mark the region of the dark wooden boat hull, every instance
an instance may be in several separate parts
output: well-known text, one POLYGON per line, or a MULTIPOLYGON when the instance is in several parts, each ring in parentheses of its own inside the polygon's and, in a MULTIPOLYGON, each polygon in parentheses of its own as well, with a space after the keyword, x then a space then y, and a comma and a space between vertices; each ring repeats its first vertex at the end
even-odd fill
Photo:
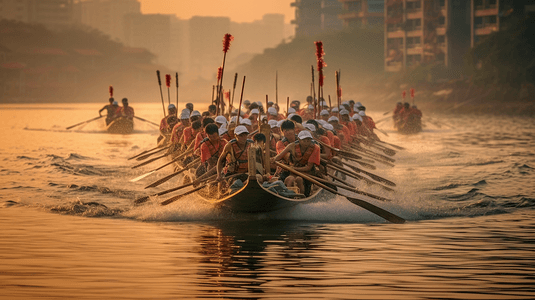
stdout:
POLYGON ((254 177, 247 181, 244 187, 234 193, 220 199, 211 198, 209 193, 203 192, 198 193, 202 198, 218 207, 230 210, 234 212, 257 213, 270 212, 306 203, 314 202, 319 198, 323 198, 334 195, 322 189, 317 190, 313 194, 306 198, 297 199, 287 198, 263 188, 254 177))
POLYGON ((133 132, 133 126, 134 128, 133 120, 132 120, 128 118, 118 118, 114 120, 107 126, 107 131, 108 133, 117 134, 129 134, 133 132))

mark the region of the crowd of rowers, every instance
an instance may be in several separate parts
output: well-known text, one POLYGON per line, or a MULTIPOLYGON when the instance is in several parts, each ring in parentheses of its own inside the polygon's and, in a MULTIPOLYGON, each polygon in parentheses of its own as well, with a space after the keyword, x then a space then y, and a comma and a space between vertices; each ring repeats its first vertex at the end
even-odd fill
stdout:
POLYGON ((127 118, 133 120, 135 115, 134 110, 129 104, 127 98, 123 98, 122 101, 123 106, 119 107, 118 103, 112 96, 109 100, 109 104, 105 106, 99 110, 99 116, 103 117, 102 116, 102 111, 107 111, 106 120, 106 125, 108 125, 114 120, 120 118, 127 118))
POLYGON ((200 158, 200 165, 197 169, 196 176, 210 172, 217 173, 217 180, 220 181, 230 175, 248 172, 248 148, 254 145, 263 147, 268 139, 265 134, 260 133, 260 123, 269 124, 269 146, 271 154, 270 165, 274 175, 262 180, 269 180, 275 178, 284 182, 287 187, 298 187, 301 194, 308 196, 311 191, 311 184, 299 177, 276 167, 275 161, 282 161, 290 165, 297 171, 318 176, 327 171, 324 166, 325 161, 337 161, 336 154, 333 148, 341 149, 345 145, 359 141, 360 138, 379 140, 374 132, 375 124, 371 117, 366 115, 365 108, 360 102, 348 101, 342 103, 340 107, 330 108, 324 100, 318 102, 321 109, 319 119, 314 118, 313 97, 308 97, 305 105, 301 108, 300 101, 293 101, 286 115, 282 114, 277 104, 269 101, 265 109, 261 102, 245 101, 238 120, 238 110, 233 110, 229 116, 216 115, 216 105, 209 106, 208 111, 201 113, 194 109, 192 102, 187 104, 178 116, 176 105, 170 104, 168 108, 168 115, 161 120, 160 128, 161 134, 158 141, 161 146, 170 146, 169 153, 175 156, 189 152, 193 153, 182 161, 184 167, 200 158))
POLYGON ((394 110, 393 115, 394 127, 399 130, 409 129, 415 131, 421 131, 422 125, 421 118, 422 120, 422 112, 418 109, 416 105, 412 105, 412 108, 409 103, 405 102, 405 103, 398 102, 394 110))

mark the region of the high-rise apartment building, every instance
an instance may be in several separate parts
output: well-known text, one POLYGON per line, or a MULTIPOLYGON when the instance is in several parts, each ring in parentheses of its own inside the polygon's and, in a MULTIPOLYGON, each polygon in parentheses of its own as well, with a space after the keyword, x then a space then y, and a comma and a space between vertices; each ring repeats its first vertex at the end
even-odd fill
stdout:
POLYGON ((131 47, 145 48, 157 56, 156 61, 161 64, 169 62, 171 51, 170 47, 171 15, 155 14, 130 14, 124 16, 125 43, 131 47))
POLYGON ((384 0, 337 0, 343 4, 343 12, 337 16, 343 21, 345 28, 353 28, 379 26, 384 26, 384 0))
POLYGON ((73 15, 73 0, 2 0, 0 3, 0 18, 30 23, 38 23, 43 25, 50 29, 55 30, 64 28, 73 24, 74 20, 73 15))
POLYGON ((124 26, 125 25, 124 16, 130 14, 141 14, 141 6, 138 0, 88 0, 75 3, 75 13, 79 22, 89 26, 95 28, 108 35, 114 40, 118 40, 124 42, 126 37, 124 26))
POLYGON ((342 11, 342 4, 336 0, 295 0, 295 2, 291 3, 291 6, 296 8, 295 13, 295 19, 291 23, 296 25, 295 33, 296 37, 305 36, 312 36, 327 32, 334 32, 343 29, 343 22, 337 17, 342 11))
POLYGON ((384 16, 385 20, 385 71, 396 72, 408 67, 423 64, 441 64, 447 67, 453 67, 457 64, 462 63, 462 56, 470 47, 469 21, 468 17, 470 9, 468 1, 446 0, 386 0, 384 16))

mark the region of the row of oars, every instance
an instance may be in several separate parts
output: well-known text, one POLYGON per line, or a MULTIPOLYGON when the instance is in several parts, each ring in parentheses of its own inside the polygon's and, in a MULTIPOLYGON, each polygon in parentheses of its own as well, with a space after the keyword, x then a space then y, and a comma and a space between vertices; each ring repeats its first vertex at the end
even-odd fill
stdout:
MULTIPOLYGON (((329 169, 347 176, 364 182, 369 185, 376 185, 387 191, 395 191, 389 186, 396 187, 395 183, 389 180, 342 161, 338 161, 341 165, 325 160, 323 161, 329 169)), ((378 162, 392 166, 395 161, 389 157, 372 151, 359 146, 349 145, 348 151, 339 149, 323 144, 325 146, 329 147, 345 160, 360 164, 362 168, 375 169, 373 162, 378 162), (352 151, 360 151, 357 154, 352 151)), ((190 186, 197 186, 196 188, 180 195, 174 196, 160 203, 163 205, 167 205, 185 196, 195 192, 214 182, 215 177, 214 173, 215 169, 211 169, 199 178, 189 183, 167 190, 147 196, 142 197, 135 200, 135 204, 140 204, 146 202, 152 197, 156 197, 180 190, 190 186)), ((289 166, 282 167, 277 163, 280 167, 288 170, 293 173, 306 179, 331 192, 340 195, 336 190, 329 188, 326 184, 333 186, 358 194, 383 201, 390 201, 389 199, 359 190, 353 187, 348 183, 335 176, 329 175, 335 181, 333 182, 317 177, 304 174, 297 174, 295 170, 289 166)), ((401 222, 402 218, 396 216, 360 199, 350 198, 343 195, 351 202, 375 213, 389 221, 396 223, 401 222)), ((387 147, 387 145, 400 149, 404 148, 388 143, 362 139, 367 146, 372 146, 390 156, 396 155, 396 151, 387 147)), ((183 168, 146 186, 145 189, 156 187, 176 176, 198 163, 200 159, 196 159, 183 168)), ((147 158, 168 148, 169 147, 155 147, 130 158, 142 159, 147 158)), ((191 149, 171 161, 133 180, 136 181, 146 177, 191 153, 191 149)), ((167 156, 168 153, 144 163, 132 167, 136 168, 167 156)))

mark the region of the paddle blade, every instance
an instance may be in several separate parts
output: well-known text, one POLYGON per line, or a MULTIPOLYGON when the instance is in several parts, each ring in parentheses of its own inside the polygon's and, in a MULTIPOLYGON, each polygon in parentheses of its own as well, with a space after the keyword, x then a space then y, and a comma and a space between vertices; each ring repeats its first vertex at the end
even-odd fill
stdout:
POLYGON ((375 214, 392 223, 398 224, 402 224, 406 222, 406 220, 398 216, 383 209, 365 201, 355 198, 345 196, 350 202, 363 208, 375 214))
POLYGON ((205 187, 205 185, 202 185, 198 187, 183 194, 175 196, 164 201, 160 204, 163 206, 167 205, 183 197, 193 193, 205 187))
POLYGON ((146 196, 139 198, 134 201, 134 204, 141 204, 148 201, 150 198, 149 196, 146 196))
POLYGON ((156 181, 149 185, 144 188, 146 189, 156 187, 166 182, 176 176, 180 174, 186 170, 186 168, 182 169, 169 175, 156 181))
POLYGON ((147 173, 135 178, 130 180, 132 182, 136 182, 144 178, 145 178, 150 175, 154 173, 156 171, 152 171, 148 173, 147 173))

